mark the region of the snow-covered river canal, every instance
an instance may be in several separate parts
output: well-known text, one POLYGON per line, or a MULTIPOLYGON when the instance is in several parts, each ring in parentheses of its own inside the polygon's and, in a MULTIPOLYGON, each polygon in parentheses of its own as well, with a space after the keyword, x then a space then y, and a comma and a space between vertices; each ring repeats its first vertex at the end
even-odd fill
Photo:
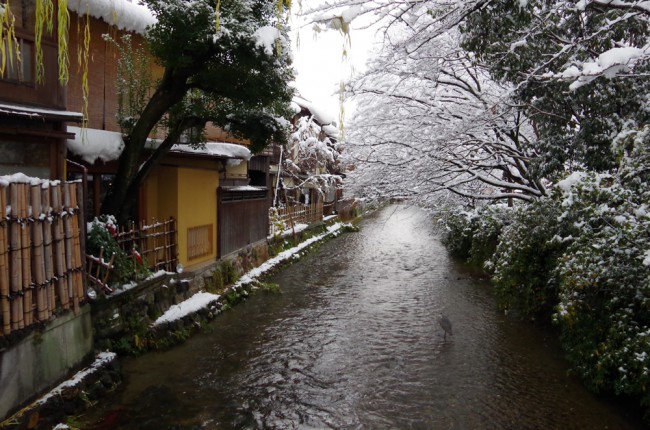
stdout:
POLYGON ((127 380, 121 389, 84 417, 88 428, 159 429, 629 429, 642 428, 640 423, 625 418, 625 414, 588 393, 580 384, 566 376, 567 368, 553 336, 535 327, 509 319, 497 311, 489 286, 449 259, 435 235, 430 219, 419 209, 393 206, 363 221, 361 233, 348 233, 328 242, 272 279, 281 285, 282 294, 260 294, 218 317, 206 331, 172 350, 126 361, 123 366, 127 380), (454 336, 445 341, 435 319, 443 310, 453 322, 454 336))

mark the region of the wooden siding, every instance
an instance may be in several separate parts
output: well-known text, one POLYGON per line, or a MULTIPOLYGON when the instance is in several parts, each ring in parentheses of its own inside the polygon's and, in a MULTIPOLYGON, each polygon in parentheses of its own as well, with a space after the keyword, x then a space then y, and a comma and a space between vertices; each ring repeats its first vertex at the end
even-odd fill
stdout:
POLYGON ((270 204, 268 197, 250 193, 251 198, 244 193, 238 192, 231 192, 219 189, 218 194, 218 258, 244 248, 248 245, 267 238, 268 234, 268 211, 270 204))

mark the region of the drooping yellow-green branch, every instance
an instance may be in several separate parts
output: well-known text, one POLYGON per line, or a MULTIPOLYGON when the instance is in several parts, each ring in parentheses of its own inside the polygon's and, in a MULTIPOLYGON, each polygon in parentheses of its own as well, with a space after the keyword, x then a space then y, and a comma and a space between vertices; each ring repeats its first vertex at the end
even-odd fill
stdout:
POLYGON ((83 105, 82 112, 83 116, 82 123, 82 129, 86 129, 89 117, 88 109, 89 101, 89 91, 88 74, 89 68, 90 46, 91 39, 90 24, 90 14, 88 9, 86 12, 86 21, 84 29, 84 37, 82 61, 82 93, 83 105))
POLYGON ((36 83, 43 83, 44 79, 44 65, 42 45, 42 38, 44 30, 50 35, 52 34, 53 26, 54 5, 52 0, 36 0, 35 19, 35 53, 36 83))
MULTIPOLYGON (((8 62, 10 68, 13 68, 14 62, 14 51, 19 54, 19 48, 14 26, 15 18, 10 9, 10 2, 7 0, 5 4, 0 6, 0 76, 4 76, 8 62)), ((19 61, 19 55, 17 55, 19 61)))
POLYGON ((220 29, 220 0, 217 0, 216 2, 215 15, 215 20, 216 24, 215 25, 215 29, 216 33, 218 33, 220 29))
POLYGON ((69 78, 69 55, 68 46, 69 24, 70 17, 67 5, 69 1, 65 0, 58 0, 58 46, 59 81, 61 85, 66 85, 69 78))

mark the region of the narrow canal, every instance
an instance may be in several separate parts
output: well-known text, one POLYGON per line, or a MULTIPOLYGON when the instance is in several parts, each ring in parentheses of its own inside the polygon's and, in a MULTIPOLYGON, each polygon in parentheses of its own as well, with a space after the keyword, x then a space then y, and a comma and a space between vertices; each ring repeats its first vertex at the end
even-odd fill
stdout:
POLYGON ((414 207, 392 206, 363 221, 361 232, 346 234, 328 242, 271 280, 281 285, 281 294, 260 294, 218 317, 206 332, 169 351, 126 361, 123 366, 127 379, 123 387, 84 418, 86 428, 155 429, 581 429, 637 429, 642 425, 588 393, 579 383, 566 377, 567 367, 552 335, 528 324, 513 321, 498 312, 489 287, 447 257, 426 214, 414 207), (435 319, 442 310, 452 320, 454 335, 445 339, 435 319))

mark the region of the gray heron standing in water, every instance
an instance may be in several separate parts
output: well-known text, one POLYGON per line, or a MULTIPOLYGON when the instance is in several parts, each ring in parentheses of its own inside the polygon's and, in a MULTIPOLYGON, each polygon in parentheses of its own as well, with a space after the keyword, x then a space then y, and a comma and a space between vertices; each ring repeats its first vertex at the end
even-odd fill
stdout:
POLYGON ((451 322, 448 317, 441 313, 438 319, 438 322, 441 328, 443 329, 444 333, 444 340, 446 340, 446 336, 448 332, 450 336, 453 336, 452 330, 452 326, 451 322))

